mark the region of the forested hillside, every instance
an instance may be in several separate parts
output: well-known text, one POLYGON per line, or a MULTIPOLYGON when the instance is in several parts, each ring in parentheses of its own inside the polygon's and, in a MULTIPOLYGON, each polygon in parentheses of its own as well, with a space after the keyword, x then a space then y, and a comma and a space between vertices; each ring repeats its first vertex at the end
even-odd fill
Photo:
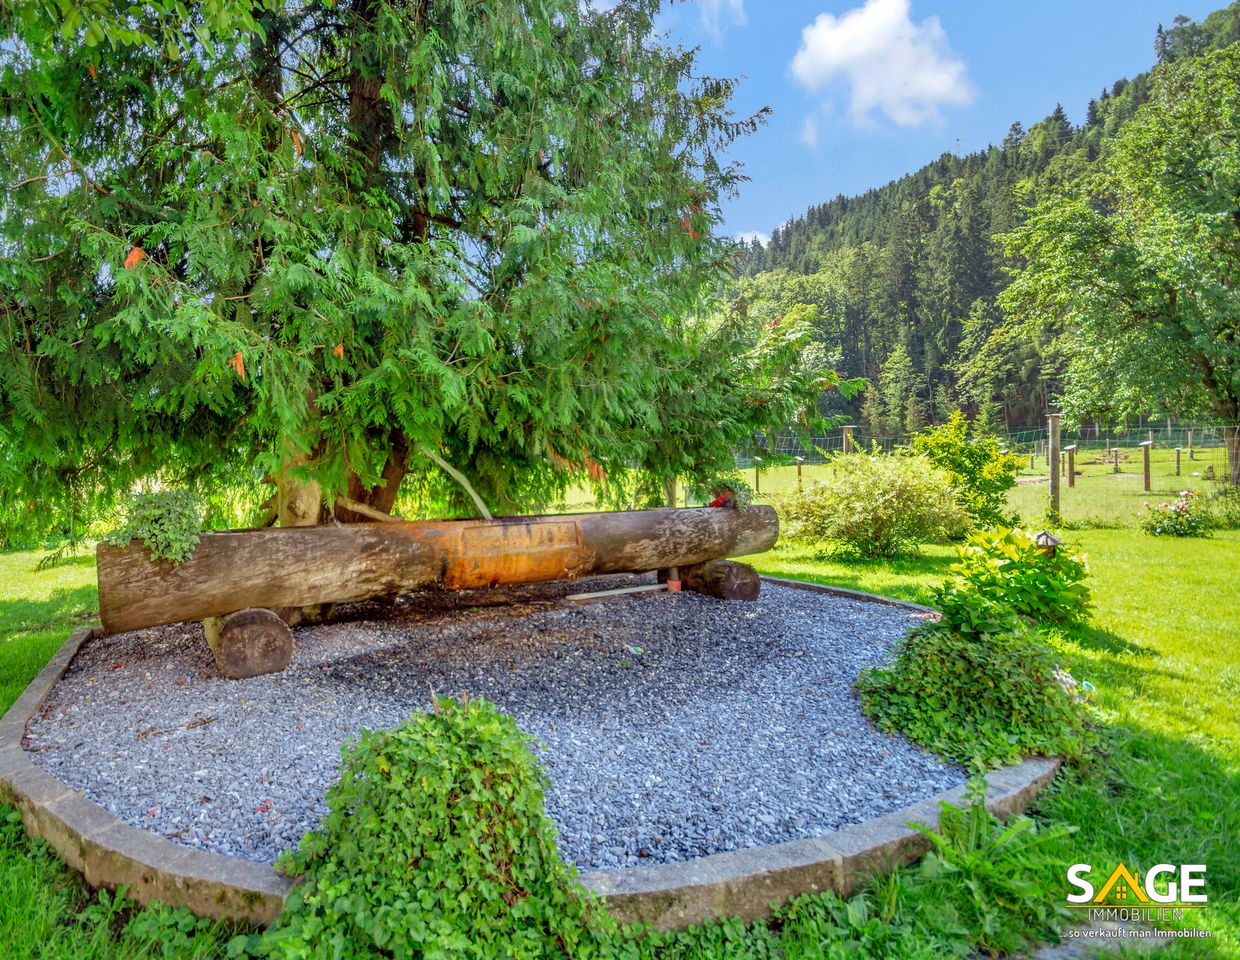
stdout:
MULTIPOLYGON (((1004 319, 994 301, 1007 282, 1009 262, 998 239, 1020 223, 1026 209, 1064 181, 1079 176, 1147 99, 1153 74, 1143 73, 1130 80, 1120 79, 1089 102, 1083 122, 1075 125, 1061 105, 1027 130, 1016 121, 1000 144, 965 156, 946 154, 916 172, 857 197, 838 197, 775 229, 767 246, 754 242, 745 248, 735 294, 753 316, 770 323, 796 304, 809 304, 818 312, 820 336, 842 371, 870 378, 870 391, 849 407, 875 434, 906 435, 960 405, 989 426, 1011 429, 1040 421, 1057 389, 1067 358, 1053 330, 1038 330, 1004 319)), ((1199 22, 1183 17, 1154 33, 1153 56, 1160 64, 1183 59, 1240 41, 1239 0, 1199 22)))

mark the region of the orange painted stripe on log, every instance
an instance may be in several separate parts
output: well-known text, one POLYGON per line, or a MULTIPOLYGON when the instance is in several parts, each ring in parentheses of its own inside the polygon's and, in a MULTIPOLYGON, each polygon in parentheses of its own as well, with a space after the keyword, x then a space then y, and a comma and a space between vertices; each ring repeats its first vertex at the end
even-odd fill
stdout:
POLYGON ((640 572, 762 552, 775 545, 779 520, 770 506, 752 506, 744 510, 695 508, 455 521, 387 522, 227 531, 203 535, 191 558, 179 565, 152 560, 139 542, 120 549, 102 542, 97 549, 100 609, 104 630, 112 632, 227 614, 241 609, 296 606, 388 596, 428 587, 458 589, 526 583, 625 572, 640 572))

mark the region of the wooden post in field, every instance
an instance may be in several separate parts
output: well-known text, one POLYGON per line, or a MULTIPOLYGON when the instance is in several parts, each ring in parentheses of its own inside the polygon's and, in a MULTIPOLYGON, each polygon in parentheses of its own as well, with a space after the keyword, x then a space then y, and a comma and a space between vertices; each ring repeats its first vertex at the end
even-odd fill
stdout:
POLYGON ((845 454, 853 452, 853 433, 854 425, 845 425, 843 428, 843 451, 845 454))
POLYGON ((1119 448, 1118 445, 1112 450, 1113 468, 1113 472, 1118 473, 1119 471, 1119 448))
POLYGON ((1188 459, 1191 461, 1195 459, 1193 444, 1193 431, 1190 427, 1187 432, 1188 459))
POLYGON ((1060 510, 1060 424, 1061 414, 1052 412, 1049 416, 1048 433, 1048 451, 1047 458, 1050 469, 1050 490, 1051 508, 1057 515, 1060 510))
POLYGON ((760 494, 760 465, 762 461, 762 458, 755 456, 754 461, 755 478, 754 491, 755 495, 760 494))
POLYGON ((1154 442, 1154 430, 1149 430, 1148 433, 1149 442, 1152 446, 1154 442))
POLYGON ((802 485, 802 466, 804 458, 799 456, 794 458, 796 461, 796 473, 798 490, 802 485))
POLYGON ((1064 448, 1067 455, 1067 464, 1068 488, 1074 488, 1075 484, 1075 452, 1077 449, 1077 444, 1071 444, 1064 448))
POLYGON ((1175 447, 1175 476, 1181 476, 1181 447, 1175 447))
POLYGON ((1032 471, 1035 467, 1035 451, 1031 448, 1029 455, 1029 469, 1032 471))
POLYGON ((1152 441, 1143 441, 1140 445, 1143 451, 1143 488, 1145 492, 1151 491, 1151 463, 1150 452, 1152 445, 1152 441))

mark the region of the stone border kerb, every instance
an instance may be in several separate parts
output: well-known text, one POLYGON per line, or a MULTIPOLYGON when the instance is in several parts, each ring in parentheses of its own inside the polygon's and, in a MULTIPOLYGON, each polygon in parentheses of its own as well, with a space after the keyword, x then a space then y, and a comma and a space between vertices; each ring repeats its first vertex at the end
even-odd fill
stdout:
MULTIPOLYGON (((97 627, 79 629, 67 640, 0 721, 0 799, 18 808, 28 834, 44 839, 94 887, 126 886, 128 895, 143 905, 155 900, 215 918, 269 925, 281 912, 294 882, 268 865, 188 848, 126 823, 36 766, 22 746, 28 721, 40 711, 82 644, 100 632, 97 627)), ((881 817, 817 837, 723 853, 683 862, 581 874, 581 883, 606 899, 608 909, 624 922, 647 922, 661 929, 676 929, 710 920, 738 916, 747 921, 768 915, 772 904, 803 894, 832 890, 847 897, 880 871, 917 860, 930 842, 907 822, 938 826, 940 803, 960 804, 966 788, 958 787, 881 817)), ((1059 759, 1034 759, 990 773, 987 806, 997 817, 1017 814, 1056 775, 1059 759)), ((902 607, 924 614, 938 613, 929 607, 843 588, 765 576, 761 579, 776 585, 902 607)))

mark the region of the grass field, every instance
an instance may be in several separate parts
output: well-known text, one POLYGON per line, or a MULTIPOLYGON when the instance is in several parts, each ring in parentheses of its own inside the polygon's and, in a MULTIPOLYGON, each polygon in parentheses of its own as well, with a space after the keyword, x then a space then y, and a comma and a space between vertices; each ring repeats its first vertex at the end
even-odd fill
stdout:
MULTIPOLYGON (((1119 861, 1140 871, 1156 863, 1205 863, 1210 905, 1190 920, 1215 934, 1214 939, 1178 942, 1160 957, 1240 956, 1240 583, 1240 531, 1194 540, 1151 539, 1132 528, 1145 496, 1131 475, 1089 464, 1064 505, 1079 504, 1079 517, 1102 527, 1070 530, 1067 542, 1089 554, 1096 609, 1090 626, 1051 637, 1064 668, 1096 685, 1095 708, 1106 724, 1097 758, 1084 768, 1067 771, 1037 803, 1038 818, 1079 828, 1053 848, 1064 865, 1086 861, 1107 872, 1119 861)), ((220 956, 230 931, 169 911, 128 912, 83 890, 71 873, 0 814, 0 957, 77 957, 220 956)), ((95 603, 93 562, 88 558, 43 572, 36 571, 37 553, 0 553, 0 708, 6 708, 75 626, 91 618, 95 603)), ((782 546, 757 560, 764 572, 826 582, 923 602, 946 576, 954 554, 950 547, 928 546, 915 556, 888 562, 862 562, 795 546, 782 546)), ((667 944, 662 956, 824 956, 825 934, 807 918, 773 933, 764 926, 718 928, 667 944)), ((905 872, 879 885, 873 902, 887 902, 883 917, 900 918, 914 932, 933 897, 913 873, 905 872)), ((1031 521, 1040 518, 1045 486, 1023 485, 1013 492, 1013 505, 1031 521)), ((1208 484, 1202 477, 1160 482, 1165 492, 1208 484)), ((1047 888, 1046 897, 1061 897, 1069 891, 1064 889, 1047 888)))

